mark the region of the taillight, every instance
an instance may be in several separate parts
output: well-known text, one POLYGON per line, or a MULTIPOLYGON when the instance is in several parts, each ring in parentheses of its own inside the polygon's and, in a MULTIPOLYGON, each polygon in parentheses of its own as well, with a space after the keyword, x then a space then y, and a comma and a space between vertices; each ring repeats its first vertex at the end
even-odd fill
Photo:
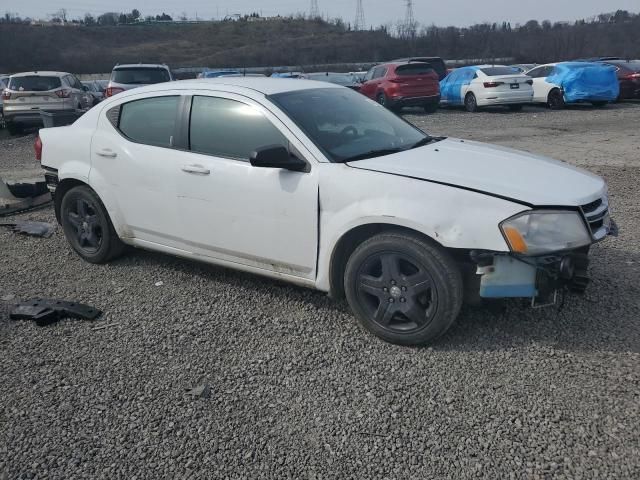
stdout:
POLYGON ((34 148, 36 160, 41 161, 42 159, 42 151, 43 145, 40 137, 38 136, 37 136, 34 143, 34 148))
POLYGON ((11 93, 8 89, 4 89, 2 93, 2 99, 5 100, 10 100, 11 98, 11 93))
POLYGON ((640 79, 640 73, 636 73, 632 74, 631 74, 626 78, 631 79, 640 79))
POLYGON ((484 82, 484 84, 483 84, 485 88, 494 88, 504 84, 504 82, 484 82))
POLYGON ((115 95, 119 93, 124 91, 124 89, 123 88, 113 87, 108 87, 105 92, 105 96, 108 97, 114 96, 115 95))
POLYGON ((59 89, 61 90, 56 90, 55 93, 59 98, 69 98, 71 94, 71 90, 65 89, 59 89))

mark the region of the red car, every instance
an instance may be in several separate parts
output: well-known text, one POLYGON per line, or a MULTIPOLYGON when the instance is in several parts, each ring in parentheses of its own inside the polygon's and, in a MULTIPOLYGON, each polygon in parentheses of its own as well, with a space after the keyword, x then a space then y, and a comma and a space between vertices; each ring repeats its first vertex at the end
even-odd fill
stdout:
POLYGON ((620 92, 619 99, 640 99, 640 60, 609 60, 603 63, 614 66, 617 70, 617 74, 620 86, 620 92))
POLYGON ((360 91, 361 93, 394 111, 399 111, 402 107, 415 106, 422 106, 428 114, 437 111, 440 99, 439 75, 431 64, 421 61, 407 60, 409 61, 396 61, 383 64, 373 67, 364 78, 360 91))

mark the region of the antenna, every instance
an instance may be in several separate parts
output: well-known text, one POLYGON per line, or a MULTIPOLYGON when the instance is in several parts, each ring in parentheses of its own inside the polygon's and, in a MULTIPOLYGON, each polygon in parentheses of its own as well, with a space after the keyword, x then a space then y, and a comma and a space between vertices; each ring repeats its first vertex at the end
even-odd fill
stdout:
POLYGON ((356 18, 354 24, 354 29, 357 30, 364 30, 366 27, 365 23, 364 10, 362 0, 357 0, 356 18))
POLYGON ((403 26, 403 36, 406 38, 414 38, 416 31, 416 26, 413 9, 413 0, 405 0, 406 9, 404 25, 403 26))
POLYGON ((318 0, 311 0, 310 14, 310 18, 316 18, 320 17, 320 13, 318 4, 318 0))

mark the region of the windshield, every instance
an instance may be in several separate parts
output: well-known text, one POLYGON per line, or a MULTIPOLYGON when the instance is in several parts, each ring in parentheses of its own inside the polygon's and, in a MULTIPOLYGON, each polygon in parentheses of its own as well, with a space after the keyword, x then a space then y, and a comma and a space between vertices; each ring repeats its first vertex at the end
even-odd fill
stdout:
POLYGON ((352 90, 345 88, 320 88, 281 93, 268 97, 278 106, 300 127, 331 162, 343 162, 355 159, 370 158, 412 148, 421 142, 430 138, 421 131, 375 102, 352 90))
POLYGON ((56 89, 61 87, 61 81, 59 77, 49 76, 42 76, 34 75, 32 76, 23 76, 10 78, 9 85, 9 89, 16 91, 47 91, 56 89))
POLYGON ((167 82, 171 80, 168 71, 163 68, 156 68, 133 67, 129 68, 121 68, 115 69, 112 73, 112 81, 116 83, 125 84, 138 84, 143 85, 167 82))

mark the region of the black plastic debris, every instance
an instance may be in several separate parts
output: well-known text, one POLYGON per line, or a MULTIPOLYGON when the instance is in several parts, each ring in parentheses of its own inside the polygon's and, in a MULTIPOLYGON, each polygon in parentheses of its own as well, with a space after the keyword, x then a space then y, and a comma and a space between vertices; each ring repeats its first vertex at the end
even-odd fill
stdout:
POLYGON ((15 232, 40 237, 48 238, 52 236, 56 228, 51 224, 45 222, 27 221, 18 221, 14 222, 0 222, 0 226, 10 227, 15 232))
POLYGON ((96 320, 103 312, 91 306, 79 303, 52 299, 34 299, 16 304, 11 310, 9 316, 13 320, 34 320, 38 326, 45 326, 55 323, 63 318, 72 318, 88 320, 96 320))

